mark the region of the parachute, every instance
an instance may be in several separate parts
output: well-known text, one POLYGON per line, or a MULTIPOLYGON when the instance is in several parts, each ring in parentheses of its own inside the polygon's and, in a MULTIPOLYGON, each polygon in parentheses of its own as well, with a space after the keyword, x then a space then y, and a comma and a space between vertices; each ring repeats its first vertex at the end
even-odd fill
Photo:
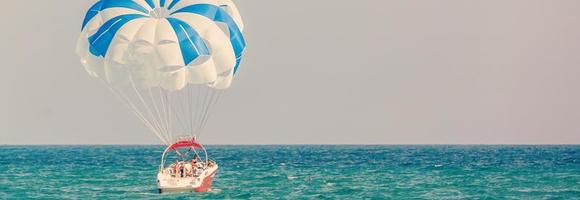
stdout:
POLYGON ((99 0, 87 11, 78 40, 76 50, 82 64, 90 76, 102 81, 114 95, 128 106, 129 110, 166 144, 170 145, 181 137, 192 137, 201 134, 215 106, 225 89, 229 88, 240 64, 246 45, 242 32, 244 27, 241 17, 234 3, 230 0, 99 0))

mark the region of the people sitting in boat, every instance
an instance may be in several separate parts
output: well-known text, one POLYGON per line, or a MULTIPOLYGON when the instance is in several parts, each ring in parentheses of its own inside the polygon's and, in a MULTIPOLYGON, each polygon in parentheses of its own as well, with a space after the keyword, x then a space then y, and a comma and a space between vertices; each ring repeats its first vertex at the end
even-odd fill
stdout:
POLYGON ((190 177, 193 176, 193 170, 194 172, 193 165, 190 163, 186 163, 185 165, 186 177, 190 177))
POLYGON ((179 171, 181 174, 181 178, 185 177, 185 162, 181 161, 180 163, 179 161, 179 168, 180 166, 179 170, 181 171, 179 171))
POLYGON ((185 177, 185 168, 184 163, 183 161, 179 161, 177 164, 177 170, 176 170, 178 174, 177 176, 181 178, 185 177))
POLYGON ((177 176, 179 169, 178 165, 178 161, 176 160, 174 163, 169 166, 169 171, 172 177, 177 177, 177 176))
POLYGON ((195 155, 193 159, 191 161, 193 166, 196 166, 193 168, 202 168, 202 164, 200 160, 200 157, 197 155, 195 155))
POLYGON ((200 171, 199 169, 200 167, 199 155, 198 157, 196 154, 192 160, 191 159, 189 163, 192 169, 191 173, 193 177, 194 176, 198 176, 200 171))
MULTIPOLYGON (((168 170, 172 177, 184 178, 187 177, 196 177, 200 175, 204 169, 203 162, 200 161, 200 156, 196 155, 188 162, 177 160, 168 167, 168 170)), ((213 166, 213 163, 209 161, 208 166, 213 166)))

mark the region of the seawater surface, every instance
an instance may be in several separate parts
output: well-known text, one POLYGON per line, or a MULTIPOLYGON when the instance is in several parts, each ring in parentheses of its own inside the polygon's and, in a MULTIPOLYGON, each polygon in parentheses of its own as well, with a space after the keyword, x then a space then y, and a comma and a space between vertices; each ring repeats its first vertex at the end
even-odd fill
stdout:
POLYGON ((404 198, 435 199, 580 199, 580 146, 570 146, 211 146, 207 147, 210 154, 221 166, 215 180, 213 190, 207 193, 157 194, 155 178, 163 146, 0 146, 0 199, 227 199, 354 199, 400 199, 404 198))

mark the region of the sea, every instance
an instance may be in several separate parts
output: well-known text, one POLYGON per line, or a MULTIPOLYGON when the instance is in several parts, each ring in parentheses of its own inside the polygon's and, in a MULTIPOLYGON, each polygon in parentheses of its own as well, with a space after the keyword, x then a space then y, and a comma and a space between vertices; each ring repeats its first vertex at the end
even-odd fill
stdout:
POLYGON ((185 193, 159 194, 156 185, 156 175, 164 146, 0 146, 0 199, 580 199, 580 145, 554 146, 402 146, 398 145, 374 146, 338 145, 276 146, 206 146, 210 155, 220 166, 211 191, 206 193, 185 193))

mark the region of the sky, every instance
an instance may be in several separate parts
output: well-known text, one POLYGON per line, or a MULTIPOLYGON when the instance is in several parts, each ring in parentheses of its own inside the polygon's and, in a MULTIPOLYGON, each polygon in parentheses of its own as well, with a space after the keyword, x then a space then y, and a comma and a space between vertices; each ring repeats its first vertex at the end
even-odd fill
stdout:
MULTIPOLYGON (((402 1, 380 0, 343 1, 325 0, 294 0, 290 1, 238 0, 237 4, 243 16, 248 47, 240 70, 232 87, 226 92, 206 128, 202 142, 209 144, 580 144, 580 63, 580 0, 543 1, 539 0, 480 0, 402 1)), ((87 75, 74 52, 83 16, 93 0, 4 1, 0 22, 0 58, 3 70, 0 74, 0 144, 154 144, 161 143, 102 84, 87 75)))

